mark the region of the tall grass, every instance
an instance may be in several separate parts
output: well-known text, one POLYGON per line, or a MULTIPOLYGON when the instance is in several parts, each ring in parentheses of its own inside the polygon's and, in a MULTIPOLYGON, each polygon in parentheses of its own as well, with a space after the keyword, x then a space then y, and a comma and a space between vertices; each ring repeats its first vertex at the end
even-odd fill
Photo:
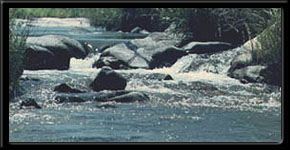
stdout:
POLYGON ((23 56, 25 44, 26 39, 28 35, 28 31, 22 32, 16 29, 22 24, 16 24, 15 19, 19 12, 18 9, 12 8, 10 8, 9 11, 9 99, 13 98, 15 96, 19 95, 19 79, 23 72, 23 56))

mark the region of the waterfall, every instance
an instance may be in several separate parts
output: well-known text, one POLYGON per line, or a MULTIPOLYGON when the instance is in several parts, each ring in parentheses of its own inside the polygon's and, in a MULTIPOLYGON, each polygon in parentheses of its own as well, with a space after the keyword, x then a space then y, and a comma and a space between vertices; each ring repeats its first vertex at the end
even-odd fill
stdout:
POLYGON ((79 59, 73 58, 70 59, 70 66, 69 70, 77 70, 92 69, 92 66, 95 61, 100 57, 100 54, 93 54, 95 55, 90 55, 83 59, 79 59))
POLYGON ((162 68, 154 69, 153 72, 164 73, 169 74, 175 79, 173 80, 182 81, 202 81, 210 83, 219 84, 221 85, 226 84, 241 84, 238 80, 231 78, 227 76, 228 69, 230 68, 230 64, 233 58, 237 56, 244 49, 238 48, 221 52, 209 55, 207 54, 191 54, 184 56, 181 58, 177 60, 177 62, 170 67, 166 67, 162 68))

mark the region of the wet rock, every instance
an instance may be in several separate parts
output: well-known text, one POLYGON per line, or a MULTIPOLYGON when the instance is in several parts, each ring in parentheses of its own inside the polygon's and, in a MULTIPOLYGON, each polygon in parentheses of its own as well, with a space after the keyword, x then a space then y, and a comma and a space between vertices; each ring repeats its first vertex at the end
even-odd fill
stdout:
POLYGON ((118 96, 108 99, 108 101, 112 101, 125 103, 138 101, 140 102, 144 101, 148 101, 149 99, 149 98, 146 94, 139 92, 129 92, 131 93, 125 94, 118 96))
POLYGON ((135 39, 125 43, 120 43, 106 49, 102 52, 101 57, 97 61, 95 66, 109 66, 115 69, 133 69, 140 68, 147 69, 151 68, 167 66, 171 66, 177 59, 186 54, 182 49, 175 47, 181 40, 181 38, 173 35, 172 33, 166 32, 155 32, 149 34, 146 38, 140 39, 135 39), (103 57, 107 57, 106 59, 103 57), (122 65, 118 64, 121 63, 122 65))
POLYGON ((171 47, 167 47, 160 49, 162 50, 156 50, 156 54, 155 52, 152 56, 152 60, 150 62, 150 67, 151 69, 156 68, 169 67, 175 63, 181 57, 186 55, 186 52, 185 52, 178 48, 173 46, 169 46, 171 47))
POLYGON ((116 108, 116 106, 111 104, 102 104, 98 105, 95 107, 103 109, 112 108, 116 108))
POLYGON ((23 109, 26 108, 24 109, 28 108, 37 109, 41 109, 41 107, 37 104, 35 100, 31 98, 29 98, 20 102, 20 109, 23 109))
POLYGON ((117 59, 116 57, 108 56, 106 57, 101 57, 94 63, 92 67, 95 68, 101 68, 105 66, 109 66, 113 69, 126 69, 128 68, 126 63, 121 60, 117 59))
POLYGON ((90 86, 94 91, 111 90, 124 90, 127 84, 127 80, 124 77, 117 73, 109 67, 103 67, 96 77, 95 77, 94 81, 90 84, 90 86))
POLYGON ((187 53, 194 54, 199 54, 214 53, 226 50, 233 48, 231 44, 230 43, 220 42, 190 42, 190 43, 184 46, 183 48, 187 53))
POLYGON ((58 95, 60 96, 56 96, 55 99, 55 103, 59 104, 62 103, 80 103, 85 102, 87 101, 75 95, 58 95))
POLYGON ((257 65, 255 66, 249 66, 239 69, 234 70, 231 74, 229 74, 230 77, 235 78, 241 80, 242 84, 244 81, 244 83, 251 82, 260 82, 258 83, 264 82, 264 78, 261 74, 261 72, 267 68, 266 66, 257 65))
POLYGON ((146 74, 148 73, 144 74, 140 73, 135 72, 137 73, 125 72, 121 72, 123 73, 119 73, 123 76, 128 79, 138 79, 153 80, 160 80, 158 81, 167 80, 173 80, 173 78, 168 74, 156 73, 152 73, 146 74))
POLYGON ((231 66, 228 72, 231 73, 235 70, 238 69, 240 69, 244 67, 248 66, 252 63, 253 59, 252 54, 249 52, 245 52, 237 56, 232 60, 231 65, 231 66))
POLYGON ((20 80, 25 81, 30 81, 28 80, 33 81, 40 81, 40 79, 27 77, 21 77, 20 80))
POLYGON ((166 75, 163 80, 173 80, 173 79, 170 75, 166 75))
POLYGON ((122 103, 126 103, 140 101, 138 102, 147 101, 149 100, 149 97, 145 94, 141 92, 129 91, 123 90, 121 91, 114 91, 99 93, 100 94, 95 100, 99 102, 106 102, 113 101, 122 103))
POLYGON ((83 93, 85 92, 77 89, 75 89, 71 88, 71 87, 64 83, 63 83, 59 85, 54 88, 54 91, 65 93, 83 93))
POLYGON ((133 46, 127 43, 121 43, 106 49, 107 50, 103 51, 99 59, 94 63, 94 67, 95 67, 99 68, 104 66, 108 66, 115 69, 119 69, 136 68, 143 68, 148 66, 146 62, 141 57, 141 59, 136 56, 133 46))
POLYGON ((137 33, 148 34, 150 33, 146 30, 139 27, 137 27, 133 28, 130 32, 131 33, 137 33))
POLYGON ((90 30, 82 27, 75 27, 69 31, 69 33, 78 34, 84 34, 90 33, 94 32, 90 30))
POLYGON ((142 30, 142 28, 138 27, 133 28, 130 32, 131 33, 140 33, 142 30))
POLYGON ((30 70, 51 69, 55 69, 64 70, 69 68, 69 64, 70 60, 71 57, 80 58, 84 58, 88 54, 87 53, 82 44, 76 40, 64 36, 56 35, 44 35, 46 36, 36 37, 28 37, 26 41, 25 62, 24 60, 25 68, 25 69, 30 70))
POLYGON ((226 93, 220 90, 216 87, 213 85, 208 83, 198 82, 192 82, 188 83, 180 82, 177 84, 164 84, 164 87, 169 88, 173 90, 178 90, 192 92, 197 92, 207 96, 214 96, 223 95, 226 93))
POLYGON ((104 91, 98 92, 98 95, 93 99, 96 101, 101 102, 105 102, 109 100, 107 99, 110 99, 114 97, 130 93, 132 91, 122 90, 118 90, 116 91, 104 91))

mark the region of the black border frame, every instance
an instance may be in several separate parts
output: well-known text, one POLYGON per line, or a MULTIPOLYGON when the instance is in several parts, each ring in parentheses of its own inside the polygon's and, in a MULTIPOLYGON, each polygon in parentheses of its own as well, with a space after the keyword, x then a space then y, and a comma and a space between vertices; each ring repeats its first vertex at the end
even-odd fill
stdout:
POLYGON ((289 26, 288 23, 289 19, 288 1, 284 0, 257 0, 253 1, 249 0, 239 1, 226 0, 220 1, 214 1, 210 0, 198 1, 183 0, 181 1, 171 0, 153 1, 155 0, 139 1, 130 0, 124 1, 115 1, 113 0, 101 1, 36 1, 1 1, 1 32, 1 44, 1 61, 1 94, 0 105, 1 111, 0 122, 1 120, 0 129, 0 147, 16 147, 30 145, 44 146, 47 145, 95 145, 136 145, 144 144, 163 145, 244 145, 249 145, 253 146, 260 145, 266 145, 268 149, 276 147, 283 148, 288 147, 289 142, 287 125, 289 125, 288 122, 285 108, 287 101, 285 101, 285 83, 284 85, 285 73, 284 69, 285 67, 285 52, 289 47, 285 45, 289 39, 287 30, 289 26), (112 7, 112 4, 119 7, 131 7, 133 6, 150 7, 150 4, 154 4, 154 8, 159 6, 164 7, 164 3, 168 7, 187 7, 193 4, 193 7, 207 7, 209 6, 218 8, 219 7, 228 7, 232 8, 239 7, 252 8, 273 7, 281 7, 283 10, 282 30, 283 28, 283 49, 282 56, 283 54, 282 77, 282 90, 281 119, 282 133, 281 142, 277 143, 243 142, 217 142, 219 143, 211 142, 194 143, 184 142, 179 143, 173 142, 162 142, 153 143, 149 142, 127 143, 115 143, 111 142, 105 143, 58 143, 54 142, 50 143, 9 143, 9 124, 8 126, 9 119, 7 114, 9 114, 9 102, 6 100, 8 96, 8 89, 4 89, 8 83, 7 79, 9 74, 8 67, 3 65, 8 62, 8 51, 6 50, 8 46, 8 41, 5 35, 8 35, 8 28, 7 21, 8 17, 7 11, 9 7, 28 8, 48 8, 57 6, 59 8, 79 8, 83 7, 88 8, 96 5, 97 7, 101 6, 105 8, 112 7), (4 136, 8 137, 6 140, 4 136))

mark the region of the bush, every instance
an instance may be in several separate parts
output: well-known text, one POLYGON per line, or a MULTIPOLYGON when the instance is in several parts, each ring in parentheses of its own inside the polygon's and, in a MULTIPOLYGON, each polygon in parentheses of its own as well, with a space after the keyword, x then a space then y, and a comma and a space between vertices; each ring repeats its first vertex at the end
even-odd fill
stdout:
POLYGON ((182 42, 185 44, 190 41, 219 41, 228 42, 238 46, 242 44, 246 41, 254 37, 264 30, 267 26, 268 21, 271 17, 271 13, 270 8, 158 8, 159 11, 164 21, 171 22, 175 23, 177 25, 176 32, 182 32, 185 36, 185 42, 182 42))

